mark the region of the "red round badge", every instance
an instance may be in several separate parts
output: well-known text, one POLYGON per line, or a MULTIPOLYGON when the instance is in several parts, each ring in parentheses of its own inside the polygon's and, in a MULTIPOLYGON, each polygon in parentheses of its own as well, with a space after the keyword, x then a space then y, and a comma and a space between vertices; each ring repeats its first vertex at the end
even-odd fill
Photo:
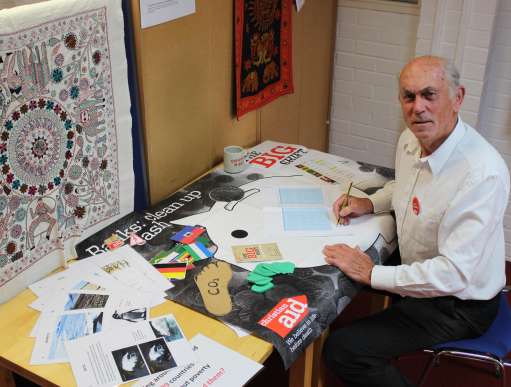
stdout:
POLYGON ((412 200, 412 209, 415 215, 419 215, 420 211, 420 204, 418 199, 415 195, 412 200))

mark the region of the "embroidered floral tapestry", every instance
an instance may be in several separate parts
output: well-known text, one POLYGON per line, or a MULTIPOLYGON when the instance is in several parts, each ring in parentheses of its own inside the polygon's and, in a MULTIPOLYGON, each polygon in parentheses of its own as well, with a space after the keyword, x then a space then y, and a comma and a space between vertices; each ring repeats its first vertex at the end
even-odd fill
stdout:
POLYGON ((268 103, 282 95, 293 92, 292 71, 291 28, 292 0, 235 0, 235 61, 236 83, 236 109, 238 118, 248 112, 256 109, 268 103))
POLYGON ((130 108, 123 37, 123 21, 120 0, 55 0, 47 2, 0 11, 0 274, 0 303, 59 265, 62 259, 74 256, 73 246, 77 241, 131 210, 133 206, 133 188, 130 108))

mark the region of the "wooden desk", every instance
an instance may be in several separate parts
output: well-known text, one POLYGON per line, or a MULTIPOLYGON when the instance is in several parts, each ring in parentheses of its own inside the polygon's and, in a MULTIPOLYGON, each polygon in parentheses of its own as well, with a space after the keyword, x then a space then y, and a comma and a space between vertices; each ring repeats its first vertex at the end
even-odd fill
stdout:
MULTIPOLYGON (((69 363, 46 365, 30 365, 30 359, 35 339, 29 336, 32 329, 40 313, 27 306, 37 298, 31 291, 27 289, 5 304, 0 305, 0 367, 4 368, 0 375, 0 386, 9 386, 10 370, 38 384, 45 386, 63 386, 68 387, 77 386, 69 363)), ((180 324, 187 338, 191 339, 195 334, 201 333, 242 354, 260 363, 264 362, 271 353, 273 348, 271 344, 253 336, 248 336, 240 338, 229 328, 222 323, 171 301, 167 301, 151 310, 151 318, 172 312, 180 324)))
MULTIPOLYGON (((27 289, 5 304, 0 305, 0 386, 10 387, 15 385, 10 372, 15 372, 25 378, 43 386, 64 386, 68 387, 77 386, 69 363, 46 365, 30 365, 30 360, 35 339, 30 337, 30 333, 39 316, 38 312, 27 306, 37 298, 31 291, 27 289)), ((273 349, 271 344, 253 336, 248 336, 240 338, 229 328, 222 323, 218 321, 171 301, 167 301, 151 310, 151 318, 170 313, 174 314, 181 326, 187 338, 191 339, 196 333, 201 333, 246 356, 260 363, 264 362, 269 356, 273 349)), ((314 344, 309 346, 304 353, 292 366, 289 373, 289 386, 296 387, 321 386, 320 367, 321 348, 326 334, 323 334, 314 344)))
MULTIPOLYGON (((27 306, 36 297, 27 290, 9 302, 0 306, 0 366, 18 373, 40 384, 72 386, 76 385, 69 364, 34 366, 29 365, 34 339, 28 336, 37 318, 38 313, 27 306)), ((173 313, 183 328, 185 334, 189 339, 200 332, 237 351, 261 363, 269 356, 272 350, 272 345, 255 337, 249 336, 241 339, 222 323, 173 302, 168 301, 152 311, 151 318, 167 313, 173 313)), ((313 342, 293 364, 290 370, 289 382, 292 387, 322 385, 320 361, 322 344, 327 334, 323 334, 313 342)), ((190 184, 188 191, 180 191, 153 207, 159 215, 151 215, 151 219, 157 216, 157 220, 170 223, 180 217, 178 211, 174 212, 173 202, 186 198, 185 203, 190 203, 189 191, 196 189, 200 192, 206 192, 204 196, 214 202, 210 195, 213 188, 232 185, 231 181, 215 180, 214 184, 210 182, 204 186, 197 183, 195 188, 190 184)), ((103 229, 94 237, 98 241, 86 241, 98 246, 118 227, 123 230, 127 230, 126 225, 135 221, 135 217, 120 222, 128 222, 122 226, 114 223, 110 229, 103 229)), ((234 186, 238 187, 256 181, 247 175, 237 176, 241 179, 234 186)), ((201 204, 211 209, 214 204, 201 200, 201 204)), ((301 147, 293 155, 300 158, 302 153, 301 147)), ((324 281, 331 281, 322 274, 317 276, 324 281)), ((329 305, 329 310, 336 311, 336 305, 329 305)), ((278 161, 283 157, 280 152, 276 152, 278 161)), ((370 167, 362 173, 372 174, 370 167)), ((379 182, 385 176, 378 172, 379 182)), ((360 172, 360 167, 353 162, 356 170, 360 172)), ((383 241, 379 249, 384 250, 383 241)), ((324 314, 330 317, 333 313, 324 314)), ((274 149, 282 150, 279 146, 274 149)), ((136 214, 139 218, 144 215, 136 214)))

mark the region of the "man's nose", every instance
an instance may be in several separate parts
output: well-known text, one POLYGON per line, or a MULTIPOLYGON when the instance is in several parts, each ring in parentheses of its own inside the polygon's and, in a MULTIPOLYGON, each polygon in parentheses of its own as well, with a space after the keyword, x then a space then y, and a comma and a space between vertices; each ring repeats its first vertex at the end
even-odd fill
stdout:
POLYGON ((420 114, 425 111, 425 103, 424 99, 418 96, 414 99, 413 108, 413 110, 415 114, 420 114))

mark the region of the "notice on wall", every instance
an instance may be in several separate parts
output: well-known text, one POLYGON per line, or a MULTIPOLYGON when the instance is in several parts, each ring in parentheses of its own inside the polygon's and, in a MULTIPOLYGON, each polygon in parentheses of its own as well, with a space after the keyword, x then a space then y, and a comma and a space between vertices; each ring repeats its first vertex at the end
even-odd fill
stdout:
POLYGON ((195 0, 140 0, 141 28, 147 28, 153 26, 185 16, 186 16, 195 12, 195 0))
POLYGON ((295 1, 297 12, 301 12, 300 11, 302 8, 305 2, 305 0, 295 0, 295 1))

